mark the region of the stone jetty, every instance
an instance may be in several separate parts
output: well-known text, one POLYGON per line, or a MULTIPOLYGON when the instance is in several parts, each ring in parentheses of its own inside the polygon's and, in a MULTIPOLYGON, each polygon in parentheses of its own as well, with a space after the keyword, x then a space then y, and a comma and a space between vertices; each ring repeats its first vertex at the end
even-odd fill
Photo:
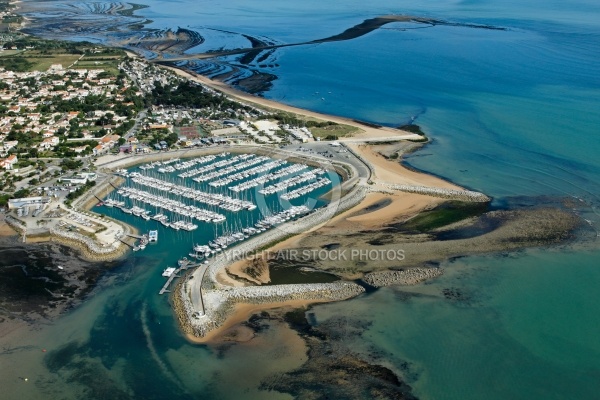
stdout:
POLYGON ((5 218, 5 222, 19 233, 22 233, 26 231, 26 225, 21 221, 14 217, 10 215, 6 215, 5 218))
POLYGON ((352 282, 338 282, 323 284, 309 284, 233 287, 224 285, 218 282, 217 275, 235 260, 235 255, 250 254, 258 249, 267 247, 292 235, 306 231, 329 221, 333 216, 359 204, 365 197, 369 190, 362 185, 358 184, 339 200, 333 201, 325 207, 303 217, 277 227, 249 240, 245 241, 214 258, 208 265, 199 267, 184 279, 179 281, 174 291, 173 307, 184 332, 197 337, 203 337, 209 332, 222 326, 234 309, 235 304, 242 303, 252 304, 281 303, 292 300, 325 301, 336 301, 348 299, 364 292, 364 288, 352 282))
POLYGON ((174 308, 184 332, 197 337, 203 337, 210 331, 221 327, 232 312, 236 303, 253 304, 264 304, 283 303, 294 300, 319 301, 341 301, 357 296, 364 292, 364 288, 352 282, 339 282, 319 284, 299 284, 267 286, 232 287, 202 291, 206 310, 204 315, 192 309, 190 303, 181 299, 185 299, 190 281, 182 280, 176 290, 180 294, 174 297, 174 308))
POLYGON ((251 254, 255 250, 280 241, 292 235, 307 231, 319 225, 326 223, 334 216, 353 207, 361 202, 366 196, 368 189, 361 185, 357 185, 351 191, 342 198, 329 204, 323 208, 296 220, 277 227, 251 239, 243 242, 231 249, 217 256, 211 263, 208 268, 207 277, 202 284, 202 288, 212 289, 217 281, 217 274, 222 270, 238 255, 251 254))
POLYGON ((402 270, 380 271, 366 274, 363 279, 366 283, 374 287, 379 287, 395 285, 404 285, 406 286, 415 285, 422 282, 442 275, 444 271, 440 268, 421 268, 419 267, 402 270))
MULTIPOLYGON (((103 246, 90 237, 76 232, 68 231, 56 227, 49 229, 52 241, 71 247, 78 249, 84 258, 93 261, 102 261, 113 260, 127 253, 128 247, 117 241, 114 244, 103 246)), ((126 229, 125 229, 126 233, 130 232, 126 229)))
POLYGON ((482 193, 468 190, 457 190, 433 187, 408 185, 392 184, 385 184, 388 188, 399 191, 427 195, 446 199, 470 202, 487 202, 491 201, 491 198, 482 193))

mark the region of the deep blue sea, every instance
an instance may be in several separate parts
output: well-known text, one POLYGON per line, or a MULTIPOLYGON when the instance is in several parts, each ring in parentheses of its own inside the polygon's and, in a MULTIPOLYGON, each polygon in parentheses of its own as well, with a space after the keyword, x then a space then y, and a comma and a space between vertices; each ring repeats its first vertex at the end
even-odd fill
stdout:
MULTIPOLYGON (((445 20, 453 25, 428 26, 412 23, 393 23, 354 40, 277 49, 264 64, 249 67, 278 76, 264 97, 312 110, 393 126, 416 121, 434 141, 406 160, 412 166, 493 196, 495 206, 536 204, 567 197, 579 204, 577 210, 596 230, 600 190, 600 3, 596 1, 502 1, 478 0, 425 2, 376 0, 369 2, 351 0, 286 2, 276 1, 143 1, 150 7, 136 12, 152 20, 150 28, 195 29, 208 40, 188 53, 249 45, 240 34, 266 38, 276 43, 292 43, 333 36, 369 18, 387 14, 404 14, 445 20), (501 27, 503 31, 467 25, 501 27)), ((367 355, 376 351, 386 355, 380 362, 402 376, 422 399, 596 399, 600 380, 600 284, 599 251, 596 243, 465 258, 445 263, 446 275, 429 284, 405 290, 388 288, 346 302, 317 306, 313 310, 317 324, 339 314, 364 322, 363 336, 347 338, 348 346, 367 355), (464 293, 460 300, 447 300, 441 293, 447 287, 464 293)), ((156 295, 157 276, 170 249, 163 244, 153 253, 133 255, 120 270, 110 274, 85 305, 36 334, 57 360, 53 365, 33 351, 24 353, 20 361, 39 377, 30 395, 59 393, 60 384, 70 383, 66 396, 117 392, 127 397, 289 398, 257 389, 261 381, 300 364, 291 349, 297 344, 281 344, 274 333, 256 346, 233 346, 222 358, 215 348, 189 345, 178 332, 166 299, 156 295)), ((55 11, 34 16, 70 15, 83 19, 102 3, 52 1, 36 3, 55 11)), ((102 40, 103 32, 78 32, 69 37, 102 40)), ((10 389, 13 396, 23 389, 20 382, 10 389)), ((218 62, 236 64, 231 56, 218 62)))

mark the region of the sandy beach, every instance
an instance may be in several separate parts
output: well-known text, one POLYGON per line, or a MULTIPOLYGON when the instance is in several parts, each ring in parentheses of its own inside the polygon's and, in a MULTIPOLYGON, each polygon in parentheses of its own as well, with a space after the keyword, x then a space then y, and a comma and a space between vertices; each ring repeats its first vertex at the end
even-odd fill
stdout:
POLYGON ((16 236, 17 232, 9 225, 5 222, 4 217, 5 219, 5 215, 3 212, 0 216, 0 237, 12 236, 16 236))
POLYGON ((211 330, 208 334, 201 338, 188 334, 185 336, 190 342, 198 344, 204 344, 219 343, 225 341, 246 341, 252 339, 245 334, 240 334, 240 328, 243 333, 243 327, 242 323, 248 320, 251 315, 267 310, 282 309, 292 309, 305 308, 312 304, 323 303, 326 301, 292 300, 280 303, 270 303, 254 304, 240 303, 236 304, 235 308, 225 323, 219 329, 211 330))
MULTIPOLYGON (((274 109, 297 114, 326 121, 331 121, 340 124, 350 125, 359 129, 358 133, 352 136, 352 139, 372 139, 392 137, 399 139, 405 139, 418 140, 423 138, 421 136, 402 130, 385 127, 375 128, 348 118, 318 113, 312 111, 291 106, 249 94, 233 88, 222 82, 213 80, 195 73, 182 70, 174 67, 165 66, 163 67, 173 71, 178 75, 205 85, 243 102, 253 103, 263 107, 274 109)), ((138 57, 129 52, 128 52, 128 55, 138 57)))
MULTIPOLYGON (((267 251, 275 253, 280 250, 297 247, 304 238, 310 235, 322 233, 332 234, 336 232, 347 233, 360 231, 365 229, 374 230, 379 229, 388 224, 409 219, 426 209, 430 209, 446 201, 436 197, 418 194, 397 192, 391 194, 374 192, 368 194, 362 202, 350 209, 336 216, 324 225, 317 226, 307 231, 289 238, 271 247, 267 251)), ((400 162, 388 160, 369 145, 348 145, 368 162, 372 165, 375 173, 374 182, 383 181, 393 183, 445 188, 449 189, 462 190, 462 188, 440 178, 405 168, 400 162)), ((228 272, 245 280, 261 284, 267 283, 269 280, 257 280, 243 271, 248 267, 248 261, 242 260, 234 263, 227 267, 228 272)), ((233 279, 223 271, 219 276, 221 283, 239 286, 244 284, 233 279)))

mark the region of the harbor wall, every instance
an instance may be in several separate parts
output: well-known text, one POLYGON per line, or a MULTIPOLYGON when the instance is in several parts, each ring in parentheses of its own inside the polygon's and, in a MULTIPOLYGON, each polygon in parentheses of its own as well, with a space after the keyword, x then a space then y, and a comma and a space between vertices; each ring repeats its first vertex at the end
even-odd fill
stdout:
MULTIPOLYGON (((83 258, 93 261, 105 261, 117 259, 124 255, 129 249, 129 247, 122 243, 116 246, 112 245, 102 246, 96 241, 90 237, 74 232, 70 232, 55 228, 51 228, 50 231, 51 237, 51 241, 59 243, 79 250, 83 258)), ((129 230, 125 227, 124 233, 128 234, 129 230)))
POLYGON ((411 193, 420 194, 452 200, 456 200, 470 202, 488 202, 492 199, 483 193, 467 190, 457 190, 423 186, 403 185, 397 184, 384 184, 391 189, 411 193))
POLYGON ((233 251, 240 253, 251 252, 261 248, 267 247, 296 233, 304 232, 329 221, 332 217, 357 205, 364 199, 368 191, 365 187, 357 185, 340 199, 313 213, 268 231, 247 241, 241 243, 216 257, 208 265, 200 267, 177 283, 173 297, 173 307, 183 331, 196 337, 203 337, 210 331, 221 327, 234 308, 235 304, 240 303, 260 304, 265 303, 284 303, 291 300, 332 301, 344 300, 362 293, 365 289, 354 283, 341 281, 327 284, 307 284, 264 286, 232 287, 221 284, 217 281, 217 274, 232 262, 233 251))
POLYGON ((363 278, 363 281, 374 287, 380 287, 394 285, 403 285, 407 286, 411 285, 415 285, 419 283, 443 275, 443 269, 439 268, 421 268, 419 267, 402 270, 380 271, 366 274, 363 278))
POLYGON ((187 290, 185 282, 181 282, 176 291, 180 296, 174 296, 173 306, 183 331, 196 337, 203 337, 209 332, 222 326, 226 320, 231 315, 237 303, 252 304, 267 304, 280 303, 284 305, 286 301, 301 300, 319 302, 339 301, 348 299, 361 294, 366 290, 362 287, 352 282, 340 282, 317 284, 294 284, 288 285, 239 287, 207 291, 204 296, 207 304, 205 315, 200 315, 192 309, 189 303, 181 300, 185 297, 180 295, 187 290))

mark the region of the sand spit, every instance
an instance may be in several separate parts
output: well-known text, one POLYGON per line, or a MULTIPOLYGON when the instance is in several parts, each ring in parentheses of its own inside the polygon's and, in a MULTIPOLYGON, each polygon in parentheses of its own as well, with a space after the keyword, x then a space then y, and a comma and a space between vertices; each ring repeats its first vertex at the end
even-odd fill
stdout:
MULTIPOLYGON (((172 37, 163 33, 163 38, 157 38, 165 42, 160 44, 152 41, 150 46, 142 40, 138 40, 135 44, 127 43, 131 46, 137 46, 145 50, 153 50, 156 56, 152 61, 166 61, 170 62, 197 59, 208 59, 227 56, 242 55, 251 53, 250 60, 255 58, 261 51, 272 51, 280 48, 329 43, 356 39, 392 23, 412 23, 433 26, 439 25, 483 29, 504 30, 505 28, 488 25, 482 25, 462 23, 455 23, 443 20, 424 17, 405 15, 386 15, 368 19, 347 29, 339 34, 309 41, 276 44, 272 42, 265 42, 257 38, 248 35, 244 35, 251 43, 252 47, 227 50, 217 50, 204 53, 186 54, 171 48, 172 37)), ((244 55, 239 61, 244 64, 248 63, 244 55)))

